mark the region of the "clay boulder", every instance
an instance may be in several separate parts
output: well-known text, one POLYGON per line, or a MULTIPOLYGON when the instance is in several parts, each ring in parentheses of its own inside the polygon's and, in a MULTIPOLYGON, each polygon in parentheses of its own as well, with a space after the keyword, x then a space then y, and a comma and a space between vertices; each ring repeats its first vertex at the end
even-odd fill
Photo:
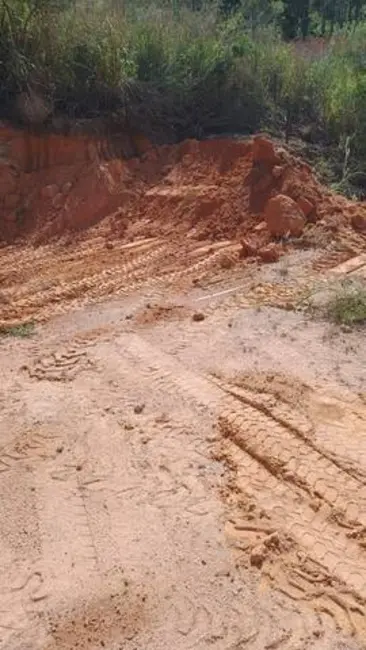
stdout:
POLYGON ((253 139, 253 165, 262 165, 273 168, 274 166, 279 164, 280 160, 277 155, 274 146, 272 142, 266 138, 262 136, 255 136, 253 139))
POLYGON ((366 233, 366 214, 364 213, 357 213, 352 216, 351 222, 353 227, 356 231, 363 233, 366 233))
POLYGON ((269 231, 273 237, 281 237, 285 236, 300 237, 303 231, 306 223, 305 217, 303 212, 295 201, 286 195, 279 194, 268 201, 265 207, 264 217, 269 231))

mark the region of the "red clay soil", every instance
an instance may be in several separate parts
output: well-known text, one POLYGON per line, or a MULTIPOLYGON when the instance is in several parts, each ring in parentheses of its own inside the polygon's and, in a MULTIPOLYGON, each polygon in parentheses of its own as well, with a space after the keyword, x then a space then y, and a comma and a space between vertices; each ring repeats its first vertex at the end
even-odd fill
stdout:
POLYGON ((187 234, 197 239, 237 238, 250 233, 263 217, 268 200, 279 193, 295 200, 309 222, 336 216, 339 224, 349 222, 353 213, 364 216, 366 209, 362 204, 353 204, 333 194, 317 182, 309 166, 293 158, 283 149, 276 152, 269 141, 259 137, 249 141, 227 140, 186 141, 180 144, 147 151, 142 157, 126 161, 118 159, 103 163, 99 157, 100 143, 82 137, 42 136, 27 136, 22 132, 3 129, 0 138, 3 154, 0 166, 0 237, 9 242, 20 236, 37 243, 44 243, 67 232, 86 229, 105 218, 120 232, 133 222, 150 221, 154 235, 187 234), (33 167, 42 167, 30 173, 23 170, 33 167))
MULTIPOLYGON (((149 266, 149 275, 166 265, 166 272, 172 273, 187 265, 187 255, 205 255, 222 241, 242 244, 242 257, 255 255, 264 261, 275 261, 282 250, 282 244, 277 244, 278 236, 288 242, 288 235, 300 236, 316 225, 341 240, 345 232, 357 241, 356 250, 365 247, 365 236, 362 231, 366 213, 366 206, 335 195, 317 181, 308 165, 260 136, 248 140, 216 139, 201 141, 190 140, 179 144, 152 148, 143 140, 134 143, 141 156, 126 160, 119 158, 105 160, 113 155, 113 148, 106 142, 78 136, 31 136, 4 126, 0 132, 0 239, 3 243, 0 265, 0 291, 3 285, 6 305, 24 292, 24 258, 31 261, 34 247, 32 274, 45 273, 45 267, 62 282, 64 277, 83 277, 83 292, 90 290, 89 284, 85 289, 85 277, 91 272, 95 276, 120 263, 119 251, 123 248, 126 259, 128 247, 145 240, 169 244, 170 248, 163 252, 155 267, 149 266)), ((3 308, 3 321, 14 316, 13 310, 3 308)), ((110 285, 107 294, 114 290, 110 285)))

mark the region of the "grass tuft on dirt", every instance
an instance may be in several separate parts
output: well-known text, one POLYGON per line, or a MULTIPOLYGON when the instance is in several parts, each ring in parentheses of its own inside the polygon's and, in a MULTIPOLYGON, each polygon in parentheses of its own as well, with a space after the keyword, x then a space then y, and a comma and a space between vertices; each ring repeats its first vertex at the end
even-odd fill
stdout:
POLYGON ((345 281, 335 291, 329 300, 326 306, 326 313, 328 318, 335 323, 350 326, 362 324, 366 324, 366 287, 357 282, 351 281, 345 281))
POLYGON ((27 323, 25 323, 13 326, 0 326, 0 337, 4 337, 11 336, 17 338, 27 338, 32 336, 35 332, 35 325, 32 321, 27 323))

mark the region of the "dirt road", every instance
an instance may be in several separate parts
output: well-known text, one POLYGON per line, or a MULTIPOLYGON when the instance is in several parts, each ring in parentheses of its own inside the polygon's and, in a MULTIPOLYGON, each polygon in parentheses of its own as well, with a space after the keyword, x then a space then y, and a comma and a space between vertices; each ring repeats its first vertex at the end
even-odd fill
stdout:
MULTIPOLYGON (((255 288, 250 272, 164 299, 147 286, 138 293, 64 316, 38 327, 30 339, 3 338, 0 344, 1 387, 0 526, 0 646, 2 650, 138 649, 230 650, 363 648, 366 641, 366 558, 365 553, 366 485, 366 350, 359 333, 334 332, 329 325, 309 320, 301 313, 266 305, 283 302, 302 285, 291 273, 286 281, 279 265, 257 272, 255 288), (192 318, 199 311, 205 319, 192 318)), ((308 263, 306 254, 294 261, 297 270, 308 263)))

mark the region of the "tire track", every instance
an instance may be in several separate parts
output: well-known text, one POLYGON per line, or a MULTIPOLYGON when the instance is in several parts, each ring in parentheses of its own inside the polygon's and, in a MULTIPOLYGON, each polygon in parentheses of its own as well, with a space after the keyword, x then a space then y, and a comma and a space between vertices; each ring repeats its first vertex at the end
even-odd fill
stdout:
POLYGON ((296 425, 296 416, 292 417, 293 422, 289 422, 252 397, 248 391, 223 385, 223 389, 235 398, 233 405, 237 411, 222 412, 223 417, 235 427, 237 415, 240 422, 240 443, 243 449, 256 458, 274 475, 278 474, 285 480, 293 482, 306 491, 312 497, 318 497, 343 514, 346 520, 351 524, 364 526, 366 522, 366 488, 363 483, 339 466, 335 459, 329 456, 309 439, 309 428, 296 425), (239 412, 235 401, 243 404, 239 412), (270 427, 270 435, 267 434, 270 427))
POLYGON ((302 546, 306 548, 311 556, 342 582, 348 585, 363 598, 366 598, 366 557, 364 551, 353 541, 349 539, 344 531, 325 517, 321 509, 317 509, 307 495, 283 481, 277 476, 277 472, 247 452, 245 439, 248 419, 245 409, 240 413, 239 407, 234 417, 230 414, 223 415, 220 423, 223 432, 237 447, 239 451, 233 453, 238 470, 238 483, 242 486, 244 491, 252 493, 257 503, 268 514, 276 527, 286 532, 302 546), (244 433, 244 442, 242 442, 242 429, 244 433))
MULTIPOLYGON (((155 268, 162 266, 161 261, 167 253, 167 244, 159 242, 153 247, 154 241, 151 250, 144 250, 136 254, 135 251, 127 252, 127 259, 121 263, 106 266, 109 268, 102 267, 93 273, 91 268, 88 274, 79 279, 65 281, 63 285, 55 285, 54 280, 46 283, 46 287, 42 289, 42 282, 38 281, 38 289, 35 285, 31 294, 26 291, 27 286, 20 290, 24 297, 14 298, 14 292, 12 288, 8 292, 12 297, 12 302, 5 305, 1 322, 15 321, 20 312, 23 320, 31 319, 37 321, 47 320, 50 316, 67 312, 74 308, 79 308, 89 303, 95 302, 109 294, 120 295, 125 295, 135 290, 154 275, 155 268)), ((83 260, 84 270, 89 260, 83 260)), ((7 294, 5 289, 3 300, 7 301, 7 294)))
POLYGON ((29 366, 23 366, 22 369, 28 372, 30 377, 38 380, 59 381, 72 381, 79 373, 91 368, 92 364, 87 354, 86 345, 79 346, 70 346, 65 349, 59 349, 51 354, 42 356, 29 366))
POLYGON ((138 365, 139 373, 144 380, 151 386, 150 390, 162 391, 174 397, 178 389, 181 395, 206 411, 208 407, 213 413, 225 395, 220 389, 206 379, 183 367, 168 355, 153 347, 139 336, 132 333, 118 337, 118 343, 122 344, 125 356, 130 359, 133 364, 138 365))
POLYGON ((182 269, 171 272, 164 276, 164 279, 168 282, 172 284, 182 279, 188 278, 193 275, 197 276, 197 279, 202 278, 204 274, 222 258, 223 253, 227 252, 236 253, 241 246, 231 243, 219 243, 222 245, 212 245, 207 251, 203 248, 199 249, 193 249, 191 252, 190 257, 194 257, 201 254, 202 258, 190 265, 182 269))
MULTIPOLYGON (((326 613, 335 619, 337 626, 353 636, 359 632, 363 637, 366 632, 366 565, 364 553, 332 522, 326 521, 321 512, 313 509, 310 502, 298 492, 269 473, 261 463, 250 457, 239 447, 237 435, 230 424, 222 420, 221 424, 225 437, 221 449, 221 458, 226 458, 235 472, 235 493, 240 503, 236 518, 230 520, 240 534, 262 533, 265 546, 273 535, 283 535, 297 545, 283 556, 272 558, 269 564, 262 567, 262 574, 268 578, 273 587, 295 602, 307 602, 318 612, 326 613), (243 507, 242 500, 244 496, 261 512, 259 523, 254 520, 252 504, 247 520, 243 520, 243 507)), ((239 544, 235 547, 248 555, 250 547, 239 544)), ((281 545, 276 551, 281 553, 281 545)))
MULTIPOLYGON (((127 251, 127 260, 118 263, 113 266, 109 265, 107 269, 103 269, 103 265, 97 272, 82 277, 75 280, 69 279, 66 286, 62 286, 56 285, 39 292, 39 286, 35 285, 32 292, 29 286, 20 290, 18 293, 17 309, 21 309, 26 308, 30 304, 35 307, 41 307, 48 302, 57 302, 70 299, 80 294, 88 293, 89 297, 93 297, 93 289, 100 291, 121 279, 131 279, 136 271, 143 271, 150 261, 161 254, 165 250, 165 245, 160 243, 151 251, 138 251, 137 254, 133 251, 127 251)), ((80 264, 85 271, 86 260, 80 260, 80 264)), ((73 274, 77 271, 74 264, 72 268, 73 274)))
POLYGON ((366 515, 363 485, 307 443, 302 436, 309 435, 309 431, 293 425, 285 426, 284 422, 275 420, 265 406, 243 403, 241 394, 228 394, 227 386, 219 386, 187 370, 168 356, 153 348, 135 334, 123 339, 127 356, 134 357, 139 366, 139 371, 150 383, 152 390, 165 391, 172 396, 178 390, 193 403, 220 417, 220 424, 226 435, 237 448, 239 456, 237 463, 241 483, 252 490, 259 505, 268 513, 276 526, 292 538, 332 575, 362 599, 366 599, 366 556, 363 549, 329 516, 333 509, 344 512, 346 519, 364 525, 366 515), (315 502, 314 497, 320 499, 329 506, 326 511, 315 502))
POLYGON ((366 408, 360 396, 356 399, 352 396, 346 395, 342 399, 337 396, 330 396, 318 391, 314 392, 310 397, 306 410, 308 420, 314 425, 314 442, 345 471, 351 474, 361 482, 366 485, 366 442, 364 434, 366 427, 366 408))
POLYGON ((310 446, 340 467, 344 471, 364 484, 366 480, 366 444, 364 436, 366 425, 366 410, 361 396, 356 397, 351 393, 333 394, 325 391, 318 386, 314 387, 302 384, 296 389, 296 379, 292 377, 288 378, 280 375, 267 377, 265 373, 257 373, 237 377, 236 381, 220 382, 223 388, 241 401, 258 409, 305 441, 310 446))
POLYGON ((42 542, 42 564, 45 583, 48 590, 47 609, 53 609, 66 604, 70 596, 68 592, 71 578, 73 585, 73 598, 87 592, 88 588, 94 590, 99 577, 98 558, 92 530, 89 519, 83 488, 77 475, 77 467, 73 467, 64 473, 59 472, 55 474, 47 468, 37 472, 35 479, 39 518, 39 526, 42 542))

